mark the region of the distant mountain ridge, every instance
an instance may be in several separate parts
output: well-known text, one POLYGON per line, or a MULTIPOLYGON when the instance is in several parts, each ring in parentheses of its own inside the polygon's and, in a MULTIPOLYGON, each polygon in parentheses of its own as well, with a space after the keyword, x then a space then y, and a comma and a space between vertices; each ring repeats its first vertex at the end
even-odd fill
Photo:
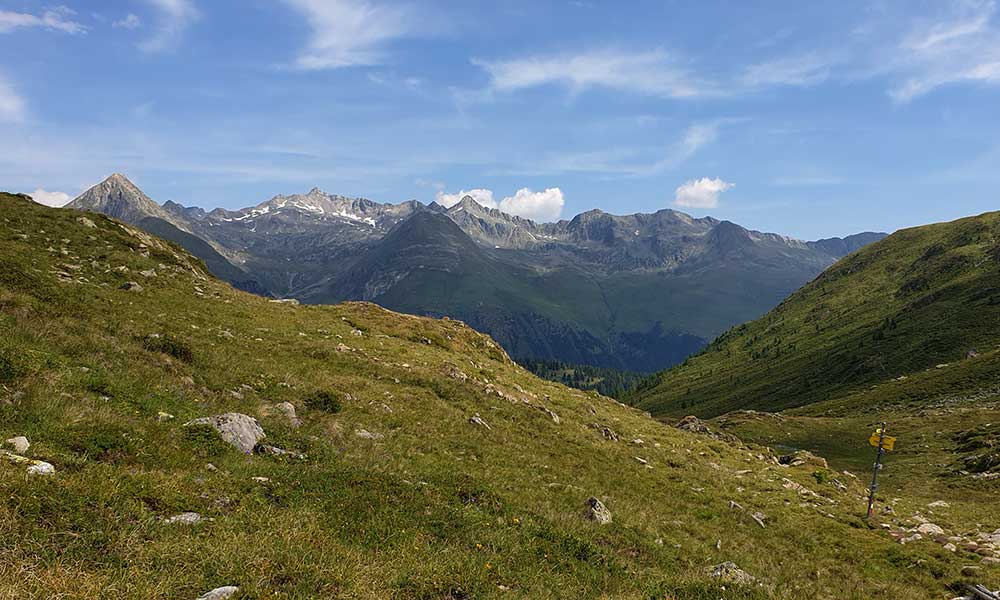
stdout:
POLYGON ((71 202, 70 208, 98 211, 143 227, 143 219, 161 235, 181 245, 206 262, 213 273, 249 291, 317 304, 360 298, 413 314, 456 317, 493 336, 513 355, 651 372, 676 363, 730 326, 757 317, 855 247, 883 234, 869 234, 811 242, 755 231, 709 217, 696 218, 668 208, 651 214, 613 215, 595 209, 555 223, 538 223, 478 204, 469 195, 450 207, 414 201, 386 204, 313 190, 305 194, 281 195, 251 207, 233 211, 219 208, 209 211, 172 202, 157 205, 118 173, 71 202))
MULTIPOLYGON (((705 352, 658 376, 630 400, 653 414, 714 416, 734 410, 749 409, 772 411, 813 405, 873 390, 877 386, 899 387, 900 383, 927 371, 949 370, 964 374, 962 381, 952 381, 945 389, 989 389, 996 386, 995 373, 957 367, 982 353, 994 356, 1000 337, 1000 213, 994 212, 964 219, 903 230, 863 248, 834 265, 761 318, 732 329, 712 342, 705 352)), ((934 397, 928 386, 909 399, 916 407, 934 397)), ((865 237, 844 243, 864 243, 865 237)))

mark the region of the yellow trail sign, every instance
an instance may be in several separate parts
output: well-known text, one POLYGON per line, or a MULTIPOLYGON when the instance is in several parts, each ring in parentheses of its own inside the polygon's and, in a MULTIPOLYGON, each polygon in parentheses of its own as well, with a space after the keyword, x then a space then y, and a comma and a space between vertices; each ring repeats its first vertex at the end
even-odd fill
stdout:
MULTIPOLYGON (((895 437, 889 436, 884 436, 882 439, 882 446, 885 451, 892 451, 894 448, 895 437)), ((879 447, 880 433, 876 431, 869 439, 870 444, 874 447, 879 447)))

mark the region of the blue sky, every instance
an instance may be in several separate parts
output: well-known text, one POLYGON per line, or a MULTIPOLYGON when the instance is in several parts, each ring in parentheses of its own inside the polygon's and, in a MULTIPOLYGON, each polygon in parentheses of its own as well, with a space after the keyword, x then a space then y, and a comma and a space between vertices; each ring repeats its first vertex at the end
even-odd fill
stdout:
POLYGON ((548 221, 596 208, 619 214, 673 208, 808 239, 867 230, 887 230, 1000 209, 1000 14, 992 1, 736 2, 629 1, 388 2, 351 0, 0 0, 0 134, 8 142, 0 160, 0 187, 54 199, 77 194, 114 171, 123 171, 154 199, 233 209, 258 203, 276 194, 320 189, 387 202, 452 200, 463 190, 512 212, 548 221))

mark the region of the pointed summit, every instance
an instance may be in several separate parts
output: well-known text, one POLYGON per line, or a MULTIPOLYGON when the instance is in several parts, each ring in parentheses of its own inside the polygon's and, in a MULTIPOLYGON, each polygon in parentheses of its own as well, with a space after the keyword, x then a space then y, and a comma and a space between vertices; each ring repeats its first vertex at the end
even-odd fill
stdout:
POLYGON ((171 216, 161 207, 144 193, 124 175, 116 172, 100 183, 90 188, 67 205, 68 208, 102 213, 116 219, 135 224, 147 217, 154 217, 173 222, 171 216))

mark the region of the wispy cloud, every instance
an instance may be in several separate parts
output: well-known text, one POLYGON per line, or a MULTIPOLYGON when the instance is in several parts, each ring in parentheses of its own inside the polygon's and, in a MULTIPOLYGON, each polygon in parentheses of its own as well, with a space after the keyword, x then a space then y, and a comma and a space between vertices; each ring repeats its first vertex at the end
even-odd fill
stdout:
POLYGON ((72 34, 81 34, 86 32, 86 27, 72 19, 74 11, 64 6, 46 9, 39 15, 9 11, 0 11, 0 33, 6 33, 23 28, 40 28, 72 34))
POLYGON ((742 85, 752 88, 780 85, 795 86, 806 86, 821 83, 830 76, 832 68, 839 62, 839 58, 829 55, 809 52, 804 55, 780 58, 775 60, 752 65, 746 69, 741 78, 742 85))
POLYGON ((490 89, 497 92, 509 92, 546 85, 555 84, 566 86, 575 94, 593 88, 605 88, 637 94, 676 98, 686 98, 707 95, 711 90, 707 84, 678 66, 666 52, 660 50, 639 52, 628 52, 614 49, 548 56, 533 56, 509 60, 491 61, 476 59, 472 62, 486 71, 490 77, 490 89))
POLYGON ((360 0, 283 0, 305 17, 312 31, 308 44, 295 61, 296 66, 305 69, 333 69, 359 65, 371 65, 383 63, 385 46, 393 40, 409 34, 412 18, 401 8, 360 0))
POLYGON ((117 20, 112 23, 112 27, 130 30, 134 30, 142 26, 142 21, 137 15, 130 13, 121 19, 117 20))
POLYGON ((24 119, 25 112, 25 102, 10 83, 6 79, 1 73, 0 75, 0 121, 11 122, 18 122, 24 119))
POLYGON ((201 14, 192 0, 146 0, 155 10, 158 14, 153 35, 139 44, 140 49, 150 53, 160 52, 174 48, 187 28, 200 18, 201 14))
POLYGON ((898 103, 908 102, 941 86, 963 82, 975 82, 993 84, 1000 84, 1000 30, 992 24, 996 11, 996 3, 992 1, 982 2, 970 1, 958 3, 957 12, 941 21, 917 27, 906 36, 898 48, 901 58, 898 67, 905 75, 905 79, 890 90, 890 96, 898 103))

